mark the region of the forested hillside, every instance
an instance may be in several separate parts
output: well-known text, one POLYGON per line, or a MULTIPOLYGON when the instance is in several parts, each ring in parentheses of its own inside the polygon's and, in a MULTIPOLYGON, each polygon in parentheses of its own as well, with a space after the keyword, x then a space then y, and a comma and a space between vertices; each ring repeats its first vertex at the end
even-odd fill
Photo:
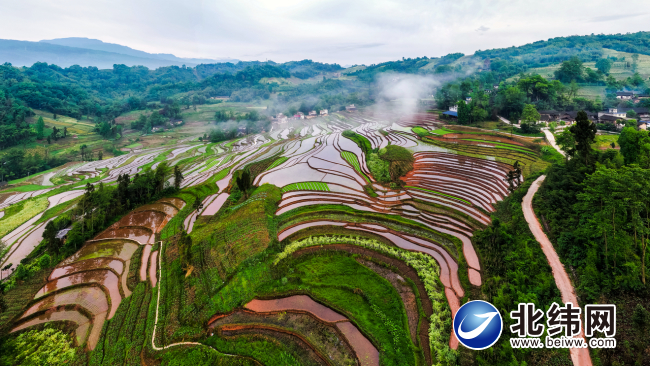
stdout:
POLYGON ((569 59, 573 56, 577 56, 583 61, 595 61, 603 57, 603 48, 632 53, 646 54, 650 55, 650 32, 638 32, 636 33, 605 35, 594 35, 559 37, 553 38, 546 41, 539 41, 522 46, 478 51, 474 55, 484 58, 499 58, 503 59, 516 58, 520 60, 529 67, 536 67, 564 61, 569 59))

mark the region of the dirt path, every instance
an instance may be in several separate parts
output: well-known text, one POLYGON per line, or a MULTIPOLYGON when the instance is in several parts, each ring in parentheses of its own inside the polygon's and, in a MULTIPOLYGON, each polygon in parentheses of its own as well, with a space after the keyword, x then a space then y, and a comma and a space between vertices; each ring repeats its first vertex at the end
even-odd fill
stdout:
POLYGON ((41 185, 46 186, 51 186, 55 185, 51 182, 50 178, 51 178, 57 173, 55 172, 51 172, 43 175, 43 180, 41 185))
POLYGON ((551 145, 554 148, 561 154, 566 157, 566 153, 560 149, 556 142, 555 138, 552 132, 547 129, 542 129, 542 131, 545 135, 547 140, 551 145))
MULTIPOLYGON (((532 199, 546 176, 542 175, 536 180, 532 184, 522 202, 522 208, 527 222, 531 231, 540 245, 552 269, 553 274, 557 286, 560 291, 563 303, 567 303, 571 302, 575 307, 579 307, 573 286, 559 258, 547 236, 543 231, 541 226, 532 208, 532 199)), ((592 364, 588 350, 584 348, 573 348, 569 350, 574 366, 591 366, 592 364)), ((582 331, 580 337, 584 338, 582 331)))

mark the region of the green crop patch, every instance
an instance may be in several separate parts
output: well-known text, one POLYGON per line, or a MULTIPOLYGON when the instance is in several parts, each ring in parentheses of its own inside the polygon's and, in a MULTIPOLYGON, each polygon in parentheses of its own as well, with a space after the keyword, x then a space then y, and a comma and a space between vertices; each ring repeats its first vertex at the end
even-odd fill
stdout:
POLYGON ((423 188, 412 186, 405 186, 405 188, 414 189, 423 191, 437 195, 445 196, 446 197, 461 201, 468 204, 472 204, 470 202, 460 198, 450 195, 435 191, 423 188))
POLYGON ((369 183, 371 183, 369 178, 364 174, 360 167, 358 159, 356 155, 352 153, 347 151, 342 151, 341 155, 358 173, 362 175, 365 180, 369 183))
POLYGON ((301 182, 299 183, 295 183, 287 185, 282 188, 282 193, 293 191, 308 190, 319 191, 323 191, 330 192, 329 186, 325 183, 321 182, 301 182))
POLYGON ((267 169, 268 170, 270 170, 278 166, 288 160, 288 157, 280 157, 271 164, 267 169))

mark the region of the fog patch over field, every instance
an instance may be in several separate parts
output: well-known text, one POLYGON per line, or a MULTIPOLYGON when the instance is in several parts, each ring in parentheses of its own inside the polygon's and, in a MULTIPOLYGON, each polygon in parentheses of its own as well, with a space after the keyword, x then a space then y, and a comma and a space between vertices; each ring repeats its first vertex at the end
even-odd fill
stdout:
POLYGON ((424 75, 393 73, 382 73, 377 75, 376 80, 377 96, 375 105, 371 107, 376 113, 391 113, 401 115, 401 116, 415 114, 419 109, 420 99, 430 99, 435 95, 436 89, 446 83, 471 74, 469 70, 463 73, 454 73, 450 75, 424 75))

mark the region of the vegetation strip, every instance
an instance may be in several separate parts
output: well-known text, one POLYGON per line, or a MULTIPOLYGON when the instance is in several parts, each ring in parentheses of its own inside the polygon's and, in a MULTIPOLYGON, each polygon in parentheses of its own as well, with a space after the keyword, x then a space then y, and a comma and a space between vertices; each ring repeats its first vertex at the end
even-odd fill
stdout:
POLYGON ((305 190, 319 191, 328 192, 330 191, 329 187, 327 183, 319 182, 301 182, 299 183, 293 183, 286 186, 282 188, 282 193, 293 191, 305 190))

